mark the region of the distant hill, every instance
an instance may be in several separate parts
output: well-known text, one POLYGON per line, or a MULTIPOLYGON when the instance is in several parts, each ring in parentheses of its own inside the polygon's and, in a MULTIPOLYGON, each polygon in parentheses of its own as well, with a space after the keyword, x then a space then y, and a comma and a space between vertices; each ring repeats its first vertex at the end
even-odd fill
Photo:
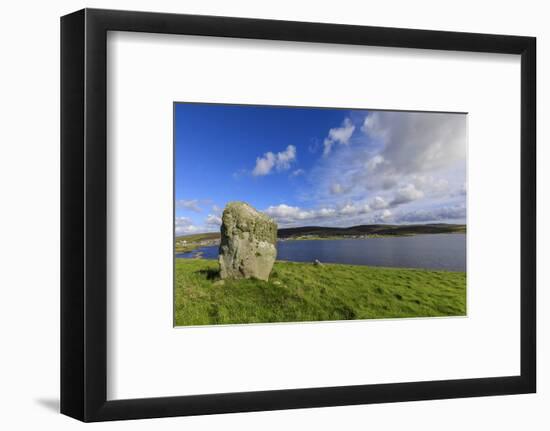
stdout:
MULTIPOLYGON (((307 238, 323 238, 369 236, 398 236, 422 234, 457 233, 466 233, 466 225, 460 224, 453 224, 437 223, 435 224, 407 225, 390 225, 384 224, 362 225, 342 228, 334 227, 309 226, 278 229, 278 239, 307 238)), ((219 240, 220 234, 217 232, 179 236, 175 239, 193 243, 202 241, 207 242, 219 240)))
POLYGON ((421 234, 456 233, 466 233, 466 225, 438 223, 440 224, 406 225, 389 225, 383 224, 365 225, 361 225, 343 228, 333 227, 322 227, 312 226, 278 229, 278 237, 282 239, 289 238, 309 236, 313 237, 362 236, 368 235, 393 236, 397 236, 421 234))

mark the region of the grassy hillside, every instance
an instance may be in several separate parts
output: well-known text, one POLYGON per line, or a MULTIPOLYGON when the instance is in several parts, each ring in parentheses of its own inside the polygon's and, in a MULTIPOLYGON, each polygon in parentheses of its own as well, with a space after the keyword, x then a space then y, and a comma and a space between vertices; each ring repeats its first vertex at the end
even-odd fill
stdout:
POLYGON ((410 269, 397 269, 331 264, 315 265, 306 263, 276 262, 269 282, 253 280, 220 281, 218 274, 218 265, 216 261, 196 259, 176 259, 175 278, 175 322, 176 326, 272 322, 287 322, 409 317, 446 316, 466 315, 466 274, 462 272, 433 271, 410 269))
POLYGON ((291 238, 308 236, 321 238, 326 237, 332 238, 342 236, 397 236, 423 234, 454 233, 466 233, 466 225, 444 224, 403 225, 394 225, 380 224, 378 225, 362 225, 343 228, 310 226, 302 227, 278 229, 278 238, 291 238))

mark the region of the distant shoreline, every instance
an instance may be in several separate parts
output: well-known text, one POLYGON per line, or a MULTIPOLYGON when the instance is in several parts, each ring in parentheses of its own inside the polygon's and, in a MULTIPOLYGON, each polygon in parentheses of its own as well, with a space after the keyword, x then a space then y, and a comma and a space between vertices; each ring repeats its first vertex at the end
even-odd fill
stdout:
POLYGON ((343 235, 322 237, 324 236, 302 236, 298 237, 278 238, 277 241, 291 241, 314 240, 330 240, 353 239, 374 239, 379 238, 402 237, 411 237, 421 235, 427 235, 450 234, 466 234, 466 232, 454 231, 456 232, 445 232, 423 233, 422 232, 416 233, 406 233, 384 234, 368 234, 361 236, 349 236, 343 235))
MULTIPOLYGON (((400 237, 421 235, 444 234, 466 234, 466 225, 456 224, 444 224, 409 225, 361 225, 343 228, 329 227, 309 226, 290 228, 282 228, 278 230, 277 241, 327 240, 350 239, 362 239, 392 237, 400 237)), ((210 232, 208 233, 203 233, 179 236, 175 238, 174 247, 175 253, 183 253, 190 252, 201 247, 219 245, 220 239, 220 232, 210 232)))

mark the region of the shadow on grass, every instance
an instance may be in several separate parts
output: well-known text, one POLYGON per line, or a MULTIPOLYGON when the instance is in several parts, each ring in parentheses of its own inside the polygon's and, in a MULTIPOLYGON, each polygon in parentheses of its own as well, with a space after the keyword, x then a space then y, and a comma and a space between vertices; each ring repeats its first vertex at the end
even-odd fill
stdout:
POLYGON ((219 271, 220 270, 214 269, 202 269, 195 272, 200 275, 206 277, 207 280, 216 280, 220 278, 219 271))

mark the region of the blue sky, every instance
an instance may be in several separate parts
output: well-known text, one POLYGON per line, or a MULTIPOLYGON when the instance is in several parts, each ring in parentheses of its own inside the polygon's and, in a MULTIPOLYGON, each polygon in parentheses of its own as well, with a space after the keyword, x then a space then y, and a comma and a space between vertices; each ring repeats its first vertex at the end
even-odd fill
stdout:
POLYGON ((274 218, 280 227, 314 225, 329 226, 347 226, 372 223, 389 223, 466 222, 466 151, 467 115, 461 114, 420 113, 405 112, 177 103, 175 107, 175 165, 176 235, 218 230, 222 211, 227 202, 234 200, 245 201, 274 218))

